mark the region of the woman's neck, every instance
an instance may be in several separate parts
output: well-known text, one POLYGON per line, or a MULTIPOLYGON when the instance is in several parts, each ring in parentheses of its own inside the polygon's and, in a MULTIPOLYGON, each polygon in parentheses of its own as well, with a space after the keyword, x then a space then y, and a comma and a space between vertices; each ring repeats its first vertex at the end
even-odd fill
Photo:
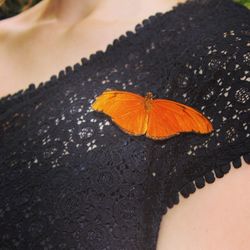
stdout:
POLYGON ((65 27, 70 27, 76 25, 86 19, 96 20, 105 22, 134 21, 139 20, 159 11, 160 13, 164 10, 168 11, 174 6, 181 2, 185 2, 186 0, 111 0, 76 0, 72 1, 66 0, 43 0, 29 10, 25 11, 19 15, 21 20, 25 22, 41 24, 52 23, 54 24, 65 25, 65 27))

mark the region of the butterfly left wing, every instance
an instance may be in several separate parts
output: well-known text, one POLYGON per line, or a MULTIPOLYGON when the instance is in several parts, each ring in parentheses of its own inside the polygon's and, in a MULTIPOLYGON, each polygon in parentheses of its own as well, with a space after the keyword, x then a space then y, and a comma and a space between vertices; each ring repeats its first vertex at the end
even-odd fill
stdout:
POLYGON ((187 132, 208 133, 213 130, 212 125, 208 119, 200 113, 194 109, 184 104, 169 100, 163 99, 156 99, 152 101, 152 108, 150 112, 149 111, 148 126, 146 136, 150 138, 157 139, 164 139, 169 138, 182 132, 187 132))
POLYGON ((94 110, 102 112, 110 116, 112 120, 125 132, 134 135, 141 135, 145 134, 147 127, 147 119, 148 117, 144 105, 144 98, 141 96, 131 92, 126 91, 106 90, 101 95, 97 97, 95 102, 91 106, 94 110))

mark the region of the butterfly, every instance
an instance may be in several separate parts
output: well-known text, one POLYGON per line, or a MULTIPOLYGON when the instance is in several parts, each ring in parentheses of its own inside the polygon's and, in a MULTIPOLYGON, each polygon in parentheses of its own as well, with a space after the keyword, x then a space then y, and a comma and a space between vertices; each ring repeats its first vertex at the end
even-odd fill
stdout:
POLYGON ((136 136, 144 135, 149 138, 156 140, 163 140, 179 134, 182 132, 195 132, 203 134, 209 133, 213 131, 212 123, 203 115, 193 108, 178 102, 166 99, 153 99, 153 95, 150 91, 146 93, 145 97, 132 92, 119 90, 106 89, 102 94, 97 97, 94 103, 92 103, 91 108, 96 111, 102 112, 111 117, 112 121, 124 132, 131 135, 136 136))

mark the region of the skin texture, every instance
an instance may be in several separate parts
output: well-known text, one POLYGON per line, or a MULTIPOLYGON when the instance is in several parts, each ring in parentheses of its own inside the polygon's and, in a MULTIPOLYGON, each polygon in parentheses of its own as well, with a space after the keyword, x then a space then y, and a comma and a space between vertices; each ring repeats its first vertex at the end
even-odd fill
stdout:
POLYGON ((131 0, 76 0, 72 1, 64 0, 43 0, 36 5, 16 16, 0 21, 0 97, 17 92, 20 89, 27 88, 30 83, 34 83, 37 86, 40 82, 48 80, 52 75, 57 73, 68 65, 72 66, 76 63, 83 57, 89 58, 89 55, 99 50, 106 50, 107 45, 124 33, 129 30, 133 31, 136 24, 140 23, 146 17, 159 11, 168 11, 178 2, 184 2, 184 0, 139 0, 135 1, 131 0))
MULTIPOLYGON (((49 79, 51 75, 56 74, 67 66, 79 62, 82 57, 89 58, 89 55, 99 50, 105 50, 107 45, 124 33, 129 30, 133 31, 136 24, 140 23, 146 17, 159 11, 168 11, 179 2, 185 2, 185 0, 134 0, 76 0, 72 1, 64 0, 44 0, 37 5, 14 17, 0 21, 0 97, 14 93, 23 88, 27 88, 30 83, 38 84, 49 79)), ((180 196, 180 203, 163 216, 159 231, 157 250, 250 250, 250 208, 250 167, 242 159, 243 165, 240 169, 233 169, 221 179, 217 179, 213 184, 207 184, 203 189, 198 190, 187 199, 180 196)))

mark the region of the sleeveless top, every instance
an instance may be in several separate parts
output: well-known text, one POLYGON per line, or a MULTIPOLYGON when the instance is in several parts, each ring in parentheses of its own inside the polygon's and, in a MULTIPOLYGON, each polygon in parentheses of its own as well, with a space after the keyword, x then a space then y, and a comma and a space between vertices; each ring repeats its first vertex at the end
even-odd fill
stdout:
POLYGON ((190 194, 224 176, 232 167, 239 168, 242 164, 241 157, 250 164, 250 14, 247 8, 230 0, 189 0, 164 13, 157 12, 136 25, 134 31, 128 31, 108 45, 105 51, 98 50, 88 58, 83 57, 80 63, 65 68, 37 87, 32 82, 27 89, 1 98, 0 105, 0 249, 50 249, 117 250, 155 250, 161 218, 170 209, 179 202, 179 194, 187 198, 190 194), (163 140, 153 140, 143 136, 134 136, 124 133, 106 114, 91 110, 91 105, 97 96, 108 88, 130 91, 144 96, 147 91, 151 91, 159 98, 165 98, 191 106, 207 117, 213 123, 214 131, 208 134, 185 133, 163 140))

